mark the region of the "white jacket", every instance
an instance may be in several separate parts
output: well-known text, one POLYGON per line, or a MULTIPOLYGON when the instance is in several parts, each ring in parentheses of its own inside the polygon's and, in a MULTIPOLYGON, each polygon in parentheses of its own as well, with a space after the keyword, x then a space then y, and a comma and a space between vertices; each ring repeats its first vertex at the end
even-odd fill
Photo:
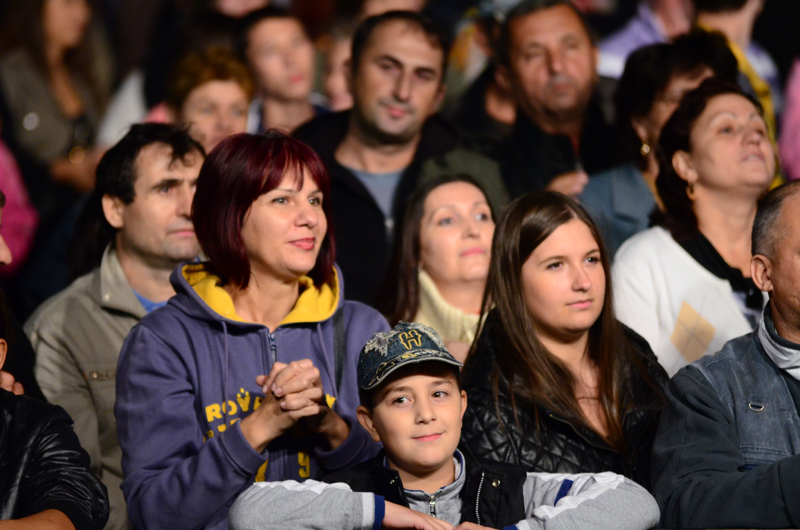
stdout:
POLYGON ((616 255, 613 272, 617 318, 640 334, 649 342, 659 361, 671 377, 681 368, 700 357, 718 352, 727 341, 752 331, 752 327, 742 313, 729 282, 716 276, 703 267, 680 246, 664 228, 654 227, 636 235, 624 243, 616 255))

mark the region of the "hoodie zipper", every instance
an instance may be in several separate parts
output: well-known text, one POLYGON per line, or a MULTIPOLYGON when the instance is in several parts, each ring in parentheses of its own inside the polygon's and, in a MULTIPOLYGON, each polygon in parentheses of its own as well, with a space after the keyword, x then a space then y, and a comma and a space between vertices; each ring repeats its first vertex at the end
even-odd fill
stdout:
POLYGON ((430 515, 435 518, 436 518, 436 499, 434 494, 430 494, 429 497, 430 515))
POLYGON ((274 365, 277 361, 277 346, 275 340, 275 336, 274 332, 268 333, 269 341, 269 345, 271 364, 274 365))

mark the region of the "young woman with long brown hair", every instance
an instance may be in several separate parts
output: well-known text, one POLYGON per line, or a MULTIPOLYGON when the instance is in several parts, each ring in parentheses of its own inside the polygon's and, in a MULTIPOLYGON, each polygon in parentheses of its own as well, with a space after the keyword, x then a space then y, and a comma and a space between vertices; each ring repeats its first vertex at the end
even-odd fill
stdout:
POLYGON ((614 471, 648 485, 650 449, 663 399, 661 391, 667 377, 644 340, 615 320, 608 256, 597 228, 581 205, 561 194, 535 191, 516 200, 509 207, 496 227, 486 294, 483 303, 484 312, 490 310, 464 368, 463 381, 471 403, 464 417, 462 444, 476 456, 517 464, 527 471, 560 472, 564 473, 614 471))

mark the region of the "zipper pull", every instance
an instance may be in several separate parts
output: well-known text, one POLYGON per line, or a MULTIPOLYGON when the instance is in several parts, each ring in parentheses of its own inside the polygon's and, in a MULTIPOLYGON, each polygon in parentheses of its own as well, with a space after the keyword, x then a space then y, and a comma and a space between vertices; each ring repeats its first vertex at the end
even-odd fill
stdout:
POLYGON ((429 505, 430 507, 430 515, 435 518, 436 518, 436 500, 435 495, 430 495, 429 505))
POLYGON ((275 337, 274 333, 269 333, 270 344, 269 348, 270 350, 270 354, 272 365, 277 361, 277 346, 275 341, 275 337))

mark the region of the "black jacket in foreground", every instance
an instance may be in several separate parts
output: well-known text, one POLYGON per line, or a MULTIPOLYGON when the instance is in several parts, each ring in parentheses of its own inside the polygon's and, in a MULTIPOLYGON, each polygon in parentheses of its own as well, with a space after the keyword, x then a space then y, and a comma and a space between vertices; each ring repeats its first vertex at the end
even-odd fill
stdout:
MULTIPOLYGON (((466 475, 464 485, 459 495, 462 501, 461 521, 474 523, 491 528, 506 528, 524 519, 526 515, 523 494, 523 488, 527 473, 516 467, 489 461, 478 461, 464 453, 466 475)), ((385 455, 382 450, 375 458, 357 465, 347 471, 324 476, 321 480, 327 483, 343 482, 356 492, 364 492, 382 496, 388 502, 407 507, 409 506, 404 487, 398 472, 384 465, 385 455)))
MULTIPOLYGON (((477 349, 470 357, 462 373, 462 384, 468 395, 469 405, 464 416, 460 448, 466 454, 519 466, 527 472, 576 473, 612 471, 630 478, 645 487, 649 487, 651 450, 663 401, 662 397, 643 381, 637 379, 634 388, 629 389, 629 397, 635 404, 623 419, 623 432, 630 450, 627 455, 620 454, 596 433, 573 423, 540 404, 527 404, 517 399, 517 424, 512 410, 510 396, 502 390, 507 384, 501 379, 498 416, 490 379, 498 352, 497 327, 496 314, 490 316, 478 342, 477 349)), ((624 328, 628 338, 639 353, 647 369, 659 386, 663 387, 667 381, 667 376, 646 341, 630 329, 624 328)))
POLYGON ((586 120, 580 140, 580 153, 576 153, 575 149, 570 139, 563 135, 550 135, 542 130, 520 111, 510 133, 498 147, 498 159, 501 165, 502 176, 511 198, 514 199, 530 191, 545 189, 554 178, 562 174, 582 169, 590 175, 613 167, 622 162, 619 148, 613 128, 606 123, 600 105, 593 101, 587 111, 586 120))
MULTIPOLYGON (((374 305, 378 292, 387 270, 392 251, 392 226, 387 226, 387 222, 380 208, 368 190, 352 172, 337 161, 334 154, 347 132, 349 124, 349 110, 318 117, 303 125, 294 132, 295 137, 308 144, 319 154, 331 177, 331 198, 324 198, 331 201, 333 212, 333 226, 336 243, 336 261, 342 271, 347 289, 348 299, 374 305)), ((424 160, 446 153, 460 145, 455 131, 438 115, 428 119, 423 127, 421 139, 411 165, 403 172, 395 192, 392 211, 396 223, 400 217, 407 198, 415 188, 424 160)))
POLYGON ((72 420, 62 408, 0 390, 0 519, 17 519, 33 515, 48 509, 59 510, 69 518, 77 530, 101 530, 109 518, 109 507, 106 488, 90 471, 88 454, 82 449, 72 427, 72 420))

